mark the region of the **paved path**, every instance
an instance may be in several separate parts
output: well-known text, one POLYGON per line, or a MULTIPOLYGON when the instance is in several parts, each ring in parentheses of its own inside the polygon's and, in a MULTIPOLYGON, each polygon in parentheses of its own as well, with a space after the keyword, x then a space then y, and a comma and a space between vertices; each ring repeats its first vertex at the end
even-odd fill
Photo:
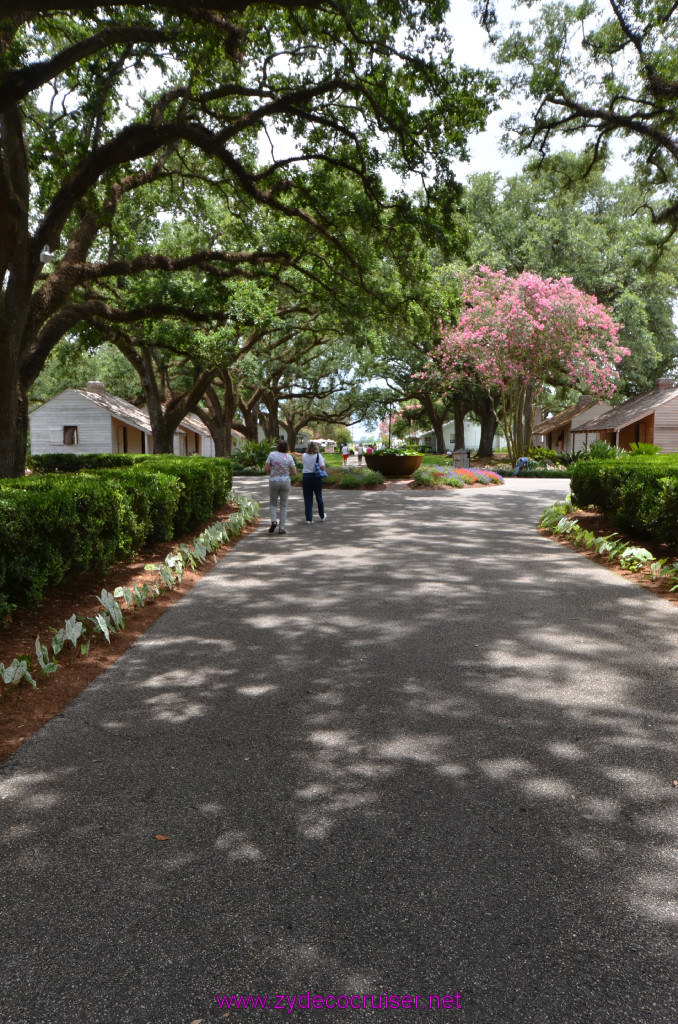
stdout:
MULTIPOLYGON (((4 1024, 185 1024, 198 1020, 283 1020, 285 1010, 220 1010, 216 993, 418 994, 425 1011, 314 1010, 320 1020, 459 1020, 490 1024, 674 1024, 678 1016, 676 977, 678 787, 675 608, 535 533, 538 510, 565 491, 564 483, 523 481, 487 491, 328 493, 328 522, 305 528, 297 492, 287 537, 269 536, 263 527, 246 539, 112 667, 0 769, 1 895, 0 1021, 4 1024), (428 1009, 430 995, 452 995, 452 1009, 428 1009)), ((265 481, 249 480, 242 488, 264 495, 265 481)))

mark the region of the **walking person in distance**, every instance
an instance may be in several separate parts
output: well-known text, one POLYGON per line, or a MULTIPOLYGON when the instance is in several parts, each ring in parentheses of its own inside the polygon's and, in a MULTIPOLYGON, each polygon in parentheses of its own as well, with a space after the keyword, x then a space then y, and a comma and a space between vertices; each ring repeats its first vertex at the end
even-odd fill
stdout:
POLYGON ((277 450, 270 453, 265 464, 265 471, 270 475, 269 484, 270 510, 271 524, 269 528, 269 533, 274 533, 278 524, 277 506, 280 502, 280 515, 278 532, 283 535, 287 532, 285 528, 288 503, 291 486, 291 474, 296 472, 296 466, 292 457, 288 452, 288 443, 282 440, 277 446, 277 450))
POLYGON ((326 520, 322 490, 323 473, 326 476, 325 461, 319 450, 317 443, 310 441, 307 446, 306 452, 302 454, 302 485, 305 508, 305 519, 307 524, 311 524, 313 520, 313 499, 315 495, 320 521, 326 520))

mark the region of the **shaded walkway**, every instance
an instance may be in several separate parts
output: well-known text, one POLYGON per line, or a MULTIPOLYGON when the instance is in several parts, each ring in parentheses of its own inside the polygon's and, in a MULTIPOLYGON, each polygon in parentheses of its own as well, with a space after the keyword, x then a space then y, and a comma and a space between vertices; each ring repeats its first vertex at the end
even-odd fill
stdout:
MULTIPOLYGON (((425 1011, 418 1019, 449 1017, 487 1024, 571 1022, 667 1024, 676 1020, 677 795, 676 609, 533 531, 540 508, 565 492, 567 482, 517 481, 501 489, 462 492, 330 492, 327 524, 305 527, 296 493, 286 537, 269 536, 263 527, 247 538, 91 687, 0 769, 2 955, 0 1020, 13 1024, 73 1021, 170 1024, 222 1018, 214 993, 420 993, 462 993, 462 1010, 425 1011)), ((348 1009, 340 1020, 385 1019, 386 1012, 348 1009)), ((264 1020, 264 1010, 231 1010, 230 1019, 264 1020)), ((263 496, 266 482, 253 479, 241 487, 263 496)))

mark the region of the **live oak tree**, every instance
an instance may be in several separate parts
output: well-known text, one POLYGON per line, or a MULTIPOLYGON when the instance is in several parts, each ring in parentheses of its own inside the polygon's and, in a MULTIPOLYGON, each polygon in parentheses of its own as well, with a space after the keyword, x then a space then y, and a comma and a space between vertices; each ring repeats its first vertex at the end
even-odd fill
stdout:
MULTIPOLYGON (((154 231, 138 223, 131 230, 149 234, 147 249, 127 258, 110 251, 108 243, 127 198, 167 181, 183 192, 172 210, 150 212, 156 225, 159 212, 174 215, 181 202, 190 217, 195 183, 220 188, 230 203, 259 205, 303 224, 309 236, 321 235, 353 258, 312 184, 314 169, 332 167, 350 177, 363 191, 363 208, 347 210, 377 224, 379 206, 386 199, 378 170, 386 164, 399 174, 425 173, 428 191, 444 199, 449 180, 448 159, 464 154, 467 133, 483 126, 495 84, 486 74, 455 67, 442 23, 447 3, 412 4, 401 0, 304 3, 298 0, 266 5, 246 0, 187 4, 169 0, 155 5, 49 1, 38 8, 21 0, 5 0, 0 31, 0 477, 23 473, 27 419, 27 393, 56 343, 78 325, 102 317, 129 325, 131 315, 125 305, 103 308, 99 297, 87 294, 105 280, 230 265, 268 259, 271 254, 250 249, 235 253, 220 246, 170 257, 158 248, 154 231), (39 257, 44 247, 58 257, 44 268, 39 257), (267 132, 271 146, 260 161, 259 143, 267 132)), ((151 313, 172 316, 178 311, 168 307, 151 313)), ((332 209, 342 207, 339 190, 332 209)), ((134 308, 135 324, 145 311, 134 308)))
POLYGON ((143 404, 143 393, 139 379, 132 366, 117 348, 110 343, 96 344, 90 347, 81 344, 78 339, 64 338, 51 352, 43 369, 29 393, 29 401, 32 408, 51 399, 68 387, 85 388, 89 381, 100 380, 109 392, 137 405, 143 404))
POLYGON ((678 227, 678 68, 675 51, 678 44, 677 5, 671 0, 585 0, 581 3, 546 3, 538 6, 525 0, 517 6, 528 6, 537 11, 528 28, 514 26, 498 48, 498 60, 513 66, 507 81, 507 94, 524 96, 523 112, 510 120, 509 128, 516 133, 518 149, 547 154, 555 138, 586 138, 589 164, 607 155, 613 137, 629 142, 631 160, 646 191, 645 204, 651 218, 671 235, 678 227))

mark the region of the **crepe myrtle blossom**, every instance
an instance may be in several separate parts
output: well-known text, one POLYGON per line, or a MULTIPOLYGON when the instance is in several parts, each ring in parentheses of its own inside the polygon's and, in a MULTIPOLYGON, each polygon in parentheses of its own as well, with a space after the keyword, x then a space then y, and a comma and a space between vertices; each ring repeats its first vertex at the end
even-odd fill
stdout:
POLYGON ((544 385, 567 385, 582 392, 600 397, 610 397, 616 389, 619 379, 618 365, 629 352, 617 339, 622 326, 614 321, 607 310, 596 298, 577 289, 570 278, 545 279, 532 272, 525 272, 515 278, 483 266, 467 285, 462 296, 462 311, 456 327, 441 326, 441 343, 431 354, 431 361, 422 375, 452 388, 467 380, 483 386, 499 397, 495 410, 504 428, 511 459, 517 458, 529 447, 532 422, 532 403, 544 385))

